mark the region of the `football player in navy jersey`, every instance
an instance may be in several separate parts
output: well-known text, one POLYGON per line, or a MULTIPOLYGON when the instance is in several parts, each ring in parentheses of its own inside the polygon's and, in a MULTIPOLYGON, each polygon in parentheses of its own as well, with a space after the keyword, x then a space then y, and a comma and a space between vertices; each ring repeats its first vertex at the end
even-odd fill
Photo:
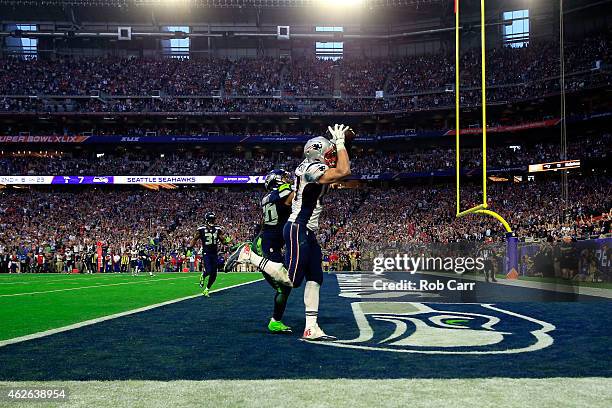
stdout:
POLYGON ((283 228, 291 213, 291 204, 295 194, 292 189, 290 182, 291 177, 289 173, 283 170, 274 170, 267 175, 265 181, 265 187, 268 192, 261 201, 263 212, 263 223, 261 231, 254 241, 255 246, 253 250, 263 258, 258 266, 267 282, 275 289, 274 306, 273 315, 268 324, 268 330, 273 333, 291 333, 291 328, 282 323, 282 319, 291 290, 291 286, 276 281, 265 272, 265 267, 268 262, 281 263, 284 261, 282 252, 285 245, 283 234, 283 228))
POLYGON ((283 228, 288 219, 291 212, 291 205, 294 195, 290 182, 291 174, 283 170, 273 170, 266 175, 264 185, 268 192, 261 201, 263 218, 261 230, 254 239, 252 244, 246 242, 240 246, 229 256, 225 268, 230 271, 238 263, 238 259, 244 248, 248 246, 251 255, 247 261, 259 268, 267 282, 275 289, 274 306, 273 315, 268 324, 268 330, 273 333, 291 333, 291 328, 285 325, 282 321, 283 316, 291 289, 287 271, 282 264, 283 260, 282 252, 285 245, 283 234, 283 228), (268 272, 271 268, 273 273, 279 270, 283 270, 286 281, 282 281, 274 278, 268 272))
POLYGON ((218 246, 220 242, 225 243, 230 242, 230 239, 223 234, 222 228, 215 223, 216 218, 214 213, 209 211, 205 215, 205 225, 198 228, 197 231, 190 244, 190 248, 194 248, 199 239, 202 244, 202 260, 204 268, 200 280, 200 287, 203 288, 203 296, 210 297, 209 292, 217 277, 218 263, 218 246), (205 288, 204 282, 206 277, 209 277, 205 288))
POLYGON ((225 265, 225 271, 233 270, 236 264, 249 263, 259 268, 268 282, 274 287, 281 286, 291 287, 292 283, 289 278, 287 269, 283 265, 282 249, 284 245, 283 228, 291 211, 291 205, 294 195, 289 181, 290 175, 282 170, 275 170, 266 175, 265 185, 269 193, 263 198, 261 203, 264 217, 262 229, 253 242, 246 242, 241 244, 229 255, 225 265))

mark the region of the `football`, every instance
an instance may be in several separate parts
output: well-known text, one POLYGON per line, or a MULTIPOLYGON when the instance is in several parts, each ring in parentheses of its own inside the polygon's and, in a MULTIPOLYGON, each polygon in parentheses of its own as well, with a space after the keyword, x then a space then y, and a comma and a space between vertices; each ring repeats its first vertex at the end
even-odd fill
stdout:
MULTIPOLYGON (((351 142, 355 139, 356 135, 356 133, 352 128, 348 128, 344 133, 345 137, 345 141, 350 143, 351 142)), ((333 138, 328 129, 325 134, 325 138, 332 140, 333 138)))
POLYGON ((347 142, 351 142, 355 139, 356 135, 355 131, 351 128, 349 128, 345 132, 344 131, 345 139, 347 142))

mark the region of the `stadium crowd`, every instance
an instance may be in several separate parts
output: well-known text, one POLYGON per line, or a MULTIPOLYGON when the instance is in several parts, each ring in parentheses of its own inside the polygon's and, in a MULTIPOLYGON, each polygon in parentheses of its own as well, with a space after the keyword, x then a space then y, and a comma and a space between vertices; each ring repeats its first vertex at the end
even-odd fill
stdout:
MULTIPOLYGON (((288 60, 261 57, 232 60, 218 58, 166 59, 101 57, 92 59, 24 60, 7 58, 0 61, 0 111, 15 112, 39 111, 112 112, 269 112, 383 111, 433 109, 454 105, 454 62, 451 55, 434 54, 405 58, 347 58, 339 61, 299 58, 288 60), (102 98, 69 98, 76 96, 89 96, 98 91, 102 98), (34 95, 53 95, 57 97, 29 98, 34 95), (382 91, 385 97, 376 97, 376 91, 382 91)), ((559 91, 559 49, 552 43, 532 41, 527 48, 493 48, 488 53, 488 101, 492 103, 537 98, 559 91)), ((595 67, 611 63, 609 33, 566 46, 566 88, 570 91, 611 84, 610 74, 595 67)), ((477 105, 480 100, 480 80, 479 53, 467 50, 461 57, 462 105, 477 105)))
MULTIPOLYGON (((190 151, 182 153, 172 150, 165 153, 154 154, 150 152, 106 153, 98 158, 94 152, 91 156, 81 157, 63 153, 46 155, 35 152, 29 155, 17 155, 9 153, 0 156, 0 175, 191 175, 254 175, 263 174, 275 168, 296 168, 301 159, 296 153, 279 151, 253 151, 248 155, 242 152, 190 151)), ((355 175, 449 170, 455 167, 455 148, 422 147, 411 151, 393 151, 369 149, 354 149, 351 154, 355 175)), ((558 143, 541 143, 515 146, 488 146, 488 167, 493 168, 515 167, 560 160, 560 149, 558 143)), ((591 136, 572 140, 568 143, 568 159, 605 159, 609 157, 612 135, 605 134, 598 137, 591 136)), ((481 148, 465 148, 461 150, 462 167, 466 169, 479 168, 481 164, 481 148)))
POLYGON ((177 191, 162 191, 157 194, 139 190, 121 191, 105 191, 94 189, 80 192, 64 192, 52 193, 40 191, 31 191, 26 194, 5 195, 0 206, 0 254, 17 256, 31 267, 44 268, 49 271, 56 271, 57 259, 61 260, 63 270, 70 270, 77 260, 84 262, 94 256, 97 242, 104 243, 105 262, 111 262, 110 270, 114 271, 113 257, 127 254, 139 258, 146 252, 146 258, 163 255, 169 261, 174 258, 175 270, 181 270, 176 262, 188 258, 187 247, 197 228, 201 224, 205 211, 213 209, 217 211, 217 220, 228 235, 239 241, 251 238, 256 226, 257 193, 219 190, 199 191, 184 189, 177 191), (47 255, 40 267, 35 263, 38 253, 47 255), (75 203, 88 203, 86 205, 75 207, 75 203))
MULTIPOLYGON (((318 98, 272 97, 242 97, 236 96, 218 97, 180 97, 166 96, 158 97, 80 98, 61 97, 21 98, 5 96, 0 98, 0 112, 24 113, 29 112, 46 112, 50 113, 65 112, 109 112, 113 113, 136 112, 186 112, 190 113, 205 112, 225 114, 241 112, 248 113, 280 113, 369 112, 416 112, 425 110, 446 109, 454 106, 455 100, 453 91, 431 90, 419 94, 389 95, 383 98, 367 97, 322 97, 318 98)), ((547 79, 540 82, 502 85, 487 91, 487 102, 500 104, 541 98, 559 93, 559 79, 547 79)), ((566 91, 571 92, 612 85, 612 80, 607 72, 590 71, 566 79, 566 91)), ((480 106, 481 92, 473 87, 463 91, 460 100, 463 107, 480 106)))
MULTIPOLYGON (((495 219, 481 216, 455 218, 454 186, 437 185, 408 188, 402 187, 370 190, 360 206, 350 214, 345 227, 336 232, 334 244, 350 248, 354 246, 358 248, 374 244, 391 246, 413 243, 447 243, 463 241, 482 241, 489 237, 495 240, 501 240, 501 225, 495 219)), ((568 206, 564 205, 559 198, 561 187, 555 180, 542 183, 499 183, 489 184, 489 206, 507 220, 520 238, 530 237, 559 242, 565 235, 575 238, 586 238, 611 233, 612 212, 612 183, 608 178, 594 178, 586 179, 570 179, 568 206)), ((479 203, 480 189, 472 186, 462 190, 462 208, 469 208, 479 203)))
MULTIPOLYGON (((11 259, 14 269, 56 271, 59 264, 67 272, 79 259, 82 271, 86 261, 95 258, 96 242, 102 242, 105 270, 114 271, 124 257, 141 257, 149 262, 164 262, 166 271, 197 267, 198 254, 188 251, 188 244, 206 211, 216 211, 217 221, 234 243, 250 239, 257 230, 261 217, 258 202, 264 191, 256 190, 182 188, 177 190, 91 189, 78 191, 18 190, 2 190, 0 204, 0 266, 6 272, 11 259)), ((373 248, 412 244, 496 241, 504 239, 501 224, 492 218, 476 216, 455 219, 454 189, 451 185, 416 186, 385 188, 341 189, 331 191, 323 214, 319 236, 327 258, 347 260, 373 248)), ((535 238, 551 242, 569 237, 573 239, 591 238, 612 233, 612 182, 608 177, 592 177, 570 180, 568 205, 564 205, 559 198, 560 187, 557 181, 514 183, 493 183, 489 188, 490 207, 506 218, 520 238, 535 238)), ((463 193, 465 209, 475 204, 480 193, 479 186, 466 186, 463 193)))
MULTIPOLYGON (((209 137, 213 139, 218 136, 234 136, 243 138, 247 136, 277 136, 306 138, 319 135, 326 127, 309 123, 266 122, 252 123, 234 123, 223 121, 207 125, 200 123, 177 121, 173 123, 157 123, 150 121, 137 120, 133 122, 106 123, 99 121, 92 121, 76 124, 63 122, 31 124, 26 121, 19 123, 0 123, 0 136, 137 136, 141 137, 170 136, 180 137, 191 136, 209 137)), ((442 121, 432 122, 424 114, 422 118, 414 118, 411 122, 363 123, 358 119, 350 122, 358 132, 358 136, 376 140, 391 136, 413 136, 415 132, 438 131, 448 131, 452 125, 442 121)), ((488 131, 495 131, 504 126, 526 126, 531 125, 552 126, 546 122, 559 116, 558 107, 554 106, 536 110, 516 110, 510 115, 488 115, 487 124, 488 131)), ((582 121, 610 109, 606 104, 595 103, 589 106, 573 107, 569 118, 574 121, 582 121)), ((479 117, 471 119, 466 118, 463 126, 480 127, 479 117)))
MULTIPOLYGON (((288 60, 263 57, 232 60, 221 58, 161 59, 104 57, 83 59, 61 58, 56 60, 3 58, 0 62, 0 112, 263 112, 378 112, 426 110, 454 106, 454 60, 442 53, 409 58, 345 59, 337 61, 297 58, 288 60)), ((92 271, 96 262, 96 243, 102 243, 104 271, 131 270, 136 259, 155 271, 197 269, 198 255, 187 247, 205 211, 216 211, 218 222, 235 243, 252 238, 261 215, 258 201, 263 192, 255 189, 207 189, 186 187, 173 190, 148 191, 134 188, 59 190, 5 188, 0 190, 0 271, 92 271)), ((455 219, 454 187, 442 184, 331 190, 319 233, 327 264, 352 261, 371 247, 417 244, 499 241, 503 235, 499 223, 491 218, 472 216, 455 219)), ((59 152, 51 155, 4 152, 0 156, 0 175, 64 174, 69 175, 153 174, 180 175, 231 174, 263 174, 274 167, 293 168, 302 160, 292 152, 220 152, 212 151, 182 152, 173 150, 85 155, 59 152)), ((555 181, 490 184, 490 207, 506 218, 520 237, 551 241, 587 238, 612 233, 612 182, 606 177, 571 179, 567 204, 559 200, 560 185, 555 181)), ((538 98, 559 92, 559 56, 556 44, 533 41, 525 48, 491 48, 487 57, 488 102, 499 103, 538 98)), ((351 153, 355 175, 448 170, 455 167, 455 149, 442 147, 413 147, 410 151, 354 149, 351 153)), ((609 72, 597 68, 612 63, 609 32, 565 47, 568 92, 612 84, 609 72)), ((561 154, 556 144, 530 142, 518 148, 490 144, 489 166, 494 168, 558 160, 561 154)), ((462 106, 477 105, 480 99, 480 69, 478 52, 468 51, 461 56, 462 106)), ((569 140, 568 159, 608 159, 612 138, 608 135, 569 140)), ((462 150, 462 168, 480 168, 481 150, 468 147, 462 150)), ((479 186, 465 186, 462 207, 466 209, 478 202, 479 186)), ((149 130, 130 126, 127 135, 146 135, 149 130)), ((157 127, 155 133, 171 135, 175 130, 157 127)), ((190 129, 188 134, 202 134, 210 129, 190 129)), ((64 129, 60 134, 79 133, 64 129)), ((2 128, 0 134, 12 134, 2 128)))

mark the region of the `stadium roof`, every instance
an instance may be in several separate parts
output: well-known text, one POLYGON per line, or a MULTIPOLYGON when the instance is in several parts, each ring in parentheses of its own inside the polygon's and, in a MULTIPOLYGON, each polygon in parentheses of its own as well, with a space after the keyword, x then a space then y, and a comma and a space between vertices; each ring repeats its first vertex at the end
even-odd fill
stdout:
MULTIPOLYGON (((175 3, 176 4, 180 3, 198 7, 238 8, 249 7, 258 7, 262 8, 273 7, 315 7, 320 5, 324 1, 320 0, 1 0, 0 4, 7 5, 25 5, 48 6, 102 6, 117 7, 140 6, 162 5, 175 3)), ((418 5, 447 2, 451 0, 363 0, 364 5, 370 7, 385 7, 418 5)))

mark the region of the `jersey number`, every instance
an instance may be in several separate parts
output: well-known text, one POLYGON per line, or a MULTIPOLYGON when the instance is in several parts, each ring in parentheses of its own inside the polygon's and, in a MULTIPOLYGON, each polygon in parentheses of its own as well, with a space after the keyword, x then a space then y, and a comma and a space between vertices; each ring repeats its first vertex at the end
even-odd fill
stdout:
POLYGON ((269 203, 264 206, 264 223, 267 225, 277 225, 278 223, 278 215, 276 207, 276 204, 270 203, 269 203))
POLYGON ((210 245, 216 245, 217 241, 217 235, 209 232, 206 232, 205 235, 205 245, 209 246, 210 245))

